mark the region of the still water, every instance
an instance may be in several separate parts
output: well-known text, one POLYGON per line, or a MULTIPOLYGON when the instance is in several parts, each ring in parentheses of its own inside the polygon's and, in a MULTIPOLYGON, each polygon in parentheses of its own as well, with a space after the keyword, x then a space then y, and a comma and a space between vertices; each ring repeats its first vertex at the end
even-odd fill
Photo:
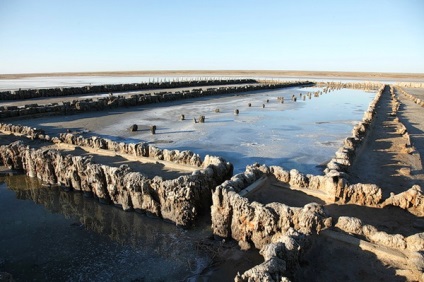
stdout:
POLYGON ((185 100, 98 112, 93 112, 75 115, 46 117, 29 120, 20 120, 19 124, 43 128, 52 136, 69 129, 80 131, 87 130, 94 134, 119 141, 136 142, 147 142, 166 149, 189 150, 199 154, 203 157, 207 154, 221 156, 235 165, 235 174, 244 171, 246 166, 256 162, 263 164, 281 166, 287 169, 295 168, 304 173, 321 174, 323 165, 333 157, 335 152, 342 145, 344 138, 351 136, 352 127, 362 119, 364 112, 375 95, 375 91, 367 92, 362 90, 342 89, 310 98, 304 95, 323 90, 319 88, 304 88, 294 87, 283 89, 251 92, 237 95, 225 95, 185 100), (206 117, 205 123, 194 123, 193 119, 202 115, 206 117), (157 125, 156 135, 152 135, 148 129, 150 125, 157 125), (131 133, 128 129, 133 124, 137 124, 140 130, 131 133), (292 95, 297 96, 297 102, 291 100, 292 95), (185 120, 180 120, 181 113, 185 115, 185 120), (234 114, 235 109, 239 109, 239 115, 234 114), (279 97, 284 97, 284 103, 280 102, 279 97))
POLYGON ((323 90, 319 88, 291 88, 269 91, 260 91, 253 93, 234 96, 223 96, 206 99, 199 99, 182 102, 164 103, 161 107, 149 105, 127 115, 114 115, 115 122, 92 130, 101 135, 147 141, 163 148, 193 151, 203 156, 208 154, 221 156, 235 165, 235 174, 244 171, 245 167, 255 162, 263 164, 281 166, 287 169, 295 168, 305 173, 321 174, 323 168, 319 166, 331 159, 346 137, 351 136, 352 127, 362 119, 364 113, 375 96, 375 92, 366 92, 362 90, 343 89, 322 95, 303 98, 307 93, 323 90), (156 135, 152 135, 147 131, 127 132, 131 124, 152 124, 153 122, 158 128, 156 135), (194 123, 192 119, 203 115, 207 118, 204 124, 194 123), (178 121, 180 113, 185 115, 186 121, 178 121), (292 95, 296 95, 297 102, 291 100, 292 95), (284 103, 279 102, 278 97, 284 97, 284 103), (239 115, 234 114, 235 109, 239 109, 239 115))
POLYGON ((223 244, 210 239, 211 232, 209 227, 210 221, 207 216, 193 230, 184 230, 161 220, 132 212, 125 212, 112 206, 99 204, 96 200, 84 198, 81 193, 63 191, 56 187, 51 188, 43 187, 37 180, 21 176, 0 177, 0 262, 0 271, 10 272, 17 281, 210 281, 218 279, 232 280, 238 270, 243 271, 262 261, 257 251, 245 252, 239 251, 235 245, 230 243, 223 244), (217 251, 221 252, 218 260, 217 251), (221 255, 226 256, 225 261, 221 255))

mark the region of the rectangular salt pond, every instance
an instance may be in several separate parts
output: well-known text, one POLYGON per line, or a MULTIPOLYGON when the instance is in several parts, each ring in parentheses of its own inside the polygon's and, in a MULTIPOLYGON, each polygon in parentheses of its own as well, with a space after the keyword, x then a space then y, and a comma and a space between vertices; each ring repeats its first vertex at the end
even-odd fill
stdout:
POLYGON ((322 168, 318 167, 331 159, 346 137, 351 136, 352 127, 361 119, 376 92, 366 92, 362 90, 342 89, 314 97, 302 99, 307 93, 321 91, 321 88, 289 88, 269 91, 258 91, 245 94, 219 96, 148 105, 130 108, 120 108, 106 112, 90 113, 68 116, 49 117, 18 121, 21 124, 45 128, 51 133, 63 132, 68 128, 76 130, 87 129, 95 134, 116 140, 131 142, 148 142, 160 148, 183 150, 190 150, 203 156, 207 154, 221 156, 235 165, 234 174, 244 171, 246 165, 256 162, 268 165, 278 165, 288 169, 296 168, 304 173, 322 174, 322 168), (203 114, 206 118, 205 123, 194 123, 193 118, 197 118, 203 114), (133 124, 139 125, 139 131, 131 132, 127 129, 133 124), (152 135, 148 129, 152 124, 157 126, 156 135, 152 135), (293 93, 297 98, 297 103, 291 100, 293 93), (284 97, 284 103, 279 102, 278 97, 284 97), (180 121, 181 114, 185 115, 186 120, 180 121), (239 115, 234 114, 235 109, 239 110, 239 115))

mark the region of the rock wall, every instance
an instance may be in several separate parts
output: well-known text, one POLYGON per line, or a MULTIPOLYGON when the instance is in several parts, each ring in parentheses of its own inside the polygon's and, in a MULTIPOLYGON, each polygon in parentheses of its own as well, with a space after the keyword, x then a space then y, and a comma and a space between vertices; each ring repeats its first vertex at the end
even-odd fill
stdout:
POLYGON ((329 174, 325 175, 320 175, 304 174, 295 169, 287 170, 279 166, 270 166, 254 164, 247 166, 245 172, 235 175, 230 179, 224 182, 221 186, 238 193, 253 183, 264 175, 274 177, 283 184, 295 189, 299 188, 314 191, 323 192, 320 194, 326 198, 323 200, 328 200, 332 202, 336 202, 356 204, 370 206, 376 206, 382 201, 382 193, 380 188, 374 184, 349 184, 348 180, 339 174, 333 175, 329 174))
MULTIPOLYGON (((218 157, 208 156, 207 155, 203 161, 199 155, 187 150, 183 151, 175 150, 161 149, 146 143, 133 143, 117 142, 106 138, 102 138, 97 136, 85 137, 81 135, 77 135, 70 133, 62 133, 57 137, 51 137, 45 134, 44 130, 33 128, 26 126, 0 123, 0 132, 8 134, 13 134, 22 135, 28 138, 49 141, 55 143, 63 143, 78 146, 112 151, 118 154, 126 154, 138 157, 144 157, 171 162, 184 165, 206 169, 209 165, 213 164, 215 169, 214 174, 218 169, 220 173, 227 173, 229 177, 232 175, 232 165, 218 157), (224 172, 228 169, 229 172, 224 172)), ((221 183, 220 181, 217 185, 221 183)))
POLYGON ((415 103, 421 106, 422 107, 424 107, 424 100, 421 99, 416 97, 413 95, 408 93, 403 89, 400 87, 395 87, 396 91, 399 92, 415 103))
POLYGON ((229 177, 232 173, 232 165, 220 158, 207 156, 204 162, 205 169, 197 171, 191 175, 181 177, 171 180, 164 180, 160 177, 149 179, 141 173, 131 171, 127 166, 113 167, 94 163, 87 157, 63 155, 57 150, 41 148, 37 150, 24 146, 22 142, 18 141, 5 146, 0 146, 0 165, 6 166, 12 169, 24 170, 28 176, 38 178, 48 185, 62 185, 94 196, 104 203, 112 203, 126 210, 135 209, 155 215, 174 222, 181 226, 190 226, 195 220, 198 214, 208 209, 211 203, 211 193, 212 189, 229 177))
POLYGON ((28 126, 16 125, 12 124, 0 123, 0 131, 8 134, 12 133, 13 134, 23 135, 29 138, 34 139, 44 139, 45 133, 45 131, 41 129, 33 128, 28 126))
POLYGON ((159 82, 133 83, 131 84, 117 84, 101 85, 78 87, 67 87, 43 89, 21 89, 14 91, 4 91, 0 92, 0 100, 20 100, 44 97, 53 97, 92 94, 124 92, 141 90, 186 87, 212 86, 219 85, 238 84, 257 83, 257 81, 253 79, 219 79, 217 80, 198 80, 159 82))
POLYGON ((226 94, 268 89, 273 89, 297 86, 301 86, 314 85, 310 82, 288 82, 277 84, 258 84, 239 86, 212 88, 205 89, 195 89, 183 91, 171 92, 162 92, 142 94, 134 94, 122 96, 109 95, 109 97, 105 97, 75 100, 69 102, 55 103, 41 105, 33 103, 22 106, 0 106, 0 118, 12 118, 30 116, 55 115, 72 114, 91 111, 99 111, 113 109, 119 107, 127 107, 143 105, 147 104, 165 102, 216 95, 226 94))
POLYGON ((397 206, 401 208, 409 211, 414 214, 418 216, 424 216, 424 196, 421 187, 418 185, 413 185, 409 190, 402 192, 398 194, 391 193, 390 197, 383 202, 381 206, 383 207, 391 205, 392 206, 397 206))
POLYGON ((324 89, 325 87, 324 92, 334 90, 338 90, 344 88, 354 89, 373 90, 378 90, 382 85, 381 83, 373 82, 337 82, 331 81, 333 82, 318 82, 315 84, 319 87, 323 87, 324 89))
POLYGON ((264 175, 271 173, 271 169, 264 165, 253 165, 247 167, 245 172, 234 176, 217 187, 213 193, 211 212, 213 234, 220 237, 235 239, 243 250, 253 247, 260 249, 260 253, 264 258, 264 262, 236 276, 234 281, 288 281, 286 277, 291 277, 299 266, 300 255, 309 245, 308 235, 318 233, 323 229, 331 226, 332 219, 326 215, 321 206, 315 203, 310 203, 301 208, 290 207, 280 203, 263 204, 256 202, 251 202, 246 198, 242 197, 238 193, 253 183, 264 175))
POLYGON ((400 234, 389 234, 382 231, 378 231, 378 229, 371 225, 363 225, 360 219, 353 217, 340 216, 335 226, 335 227, 347 233, 361 237, 368 241, 378 245, 402 251, 408 258, 408 262, 412 264, 417 269, 420 271, 424 271, 424 233, 419 233, 412 235, 406 237, 400 234))
POLYGON ((69 133, 63 133, 57 138, 53 138, 52 141, 56 143, 63 143, 96 149, 110 150, 119 154, 126 154, 138 157, 144 157, 186 165, 198 167, 202 167, 203 162, 200 156, 190 151, 185 151, 162 149, 158 148, 147 143, 129 143, 112 141, 112 140, 95 136, 91 137, 86 137, 69 133))
POLYGON ((388 89, 388 85, 382 87, 377 91, 376 95, 373 100, 370 104, 367 110, 364 114, 362 121, 355 125, 352 131, 352 136, 345 139, 342 147, 340 147, 336 153, 334 158, 331 159, 327 165, 327 167, 324 171, 325 174, 335 176, 333 175, 337 175, 345 177, 348 170, 352 163, 359 149, 365 138, 365 137, 375 115, 377 103, 378 103, 384 91, 388 89))
POLYGON ((212 196, 213 205, 211 209, 212 225, 212 230, 215 235, 226 238, 230 237, 238 241, 241 249, 248 249, 253 246, 259 249, 272 242, 284 235, 292 228, 298 232, 306 234, 318 233, 321 229, 331 226, 331 218, 327 217, 320 205, 313 203, 306 205, 302 208, 298 208, 290 207, 280 203, 271 203, 266 205, 256 202, 249 202, 248 199, 241 196, 237 193, 220 185, 215 190, 212 196))
POLYGON ((307 236, 290 229, 286 235, 281 236, 272 243, 266 245, 260 249, 260 253, 264 258, 264 262, 244 272, 243 274, 237 273, 234 281, 238 282, 261 281, 273 281, 277 282, 284 281, 290 281, 290 279, 299 267, 299 263, 301 254, 305 249, 309 247, 310 243, 307 236))

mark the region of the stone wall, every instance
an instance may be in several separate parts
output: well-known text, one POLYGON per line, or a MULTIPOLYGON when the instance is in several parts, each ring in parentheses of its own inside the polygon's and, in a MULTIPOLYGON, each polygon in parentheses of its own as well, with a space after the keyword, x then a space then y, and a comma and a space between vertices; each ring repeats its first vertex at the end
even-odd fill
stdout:
POLYGON ((159 82, 131 83, 133 84, 117 84, 101 85, 78 87, 65 87, 55 88, 33 89, 21 89, 13 91, 4 91, 0 92, 0 100, 20 100, 45 97, 54 97, 91 94, 137 91, 153 89, 161 89, 185 87, 213 86, 217 85, 240 84, 257 83, 257 81, 253 79, 218 79, 214 80, 198 80, 159 82))
POLYGON ((89 157, 65 155, 57 150, 43 148, 35 150, 23 145, 21 140, 7 145, 0 146, 0 165, 6 166, 11 169, 24 170, 28 176, 38 178, 47 185, 59 185, 94 196, 104 203, 112 203, 126 210, 137 210, 158 216, 174 222, 178 225, 186 227, 192 225, 198 214, 204 210, 208 210, 211 203, 211 190, 232 175, 232 165, 220 158, 207 156, 203 163, 204 169, 197 171, 191 175, 182 176, 176 179, 164 181, 160 176, 149 179, 140 172, 133 172, 126 166, 114 167, 93 163, 89 157))
POLYGON ((345 139, 343 145, 338 150, 335 155, 335 157, 331 159, 324 171, 325 174, 333 176, 336 175, 342 176, 346 176, 344 173, 348 172, 349 168, 352 163, 366 136, 368 129, 369 129, 375 115, 377 105, 380 99, 383 92, 389 88, 387 85, 382 87, 377 91, 376 95, 365 112, 361 122, 355 125, 352 131, 352 136, 345 139))
POLYGON ((239 86, 212 88, 205 89, 195 89, 183 91, 171 92, 162 92, 142 94, 118 95, 112 95, 105 97, 85 99, 75 100, 67 102, 57 103, 52 103, 44 105, 33 103, 22 106, 0 106, 0 118, 10 118, 49 115, 62 115, 80 113, 84 112, 108 110, 120 107, 128 107, 156 103, 173 101, 192 98, 196 98, 209 96, 260 90, 269 89, 274 89, 297 86, 309 86, 314 84, 309 82, 288 82, 277 84, 258 84, 239 86))
POLYGON ((253 247, 260 249, 260 253, 264 258, 264 262, 236 276, 234 281, 288 281, 286 277, 292 277, 299 266, 300 254, 310 246, 309 235, 318 233, 323 229, 332 226, 332 219, 326 215, 321 206, 315 203, 306 204, 303 208, 290 207, 281 203, 262 204, 257 202, 251 202, 237 193, 253 183, 271 170, 265 166, 254 165, 247 167, 245 172, 234 176, 217 187, 213 193, 212 198, 213 203, 211 208, 212 228, 213 234, 220 237, 235 239, 243 250, 253 247))
POLYGON ((335 227, 349 234, 351 234, 364 239, 377 245, 386 247, 400 251, 407 257, 409 263, 416 269, 422 272, 424 269, 424 233, 417 233, 406 237, 400 234, 389 234, 383 231, 380 231, 375 227, 371 225, 364 225, 360 219, 353 217, 340 216, 338 219, 335 227))
POLYGON ((45 134, 45 130, 33 128, 28 126, 0 123, 0 132, 8 134, 13 134, 22 135, 28 138, 49 141, 55 143, 63 143, 83 147, 88 147, 94 149, 108 150, 120 154, 127 154, 136 157, 150 158, 199 168, 205 168, 211 163, 215 162, 216 157, 206 156, 203 161, 199 155, 187 150, 183 151, 175 150, 161 149, 146 143, 134 143, 118 142, 96 136, 86 137, 69 133, 62 133, 57 137, 51 137, 45 134))
POLYGON ((395 87, 396 91, 399 92, 415 103, 421 106, 422 107, 424 107, 424 100, 421 99, 416 97, 413 95, 408 93, 403 89, 400 87, 395 87))

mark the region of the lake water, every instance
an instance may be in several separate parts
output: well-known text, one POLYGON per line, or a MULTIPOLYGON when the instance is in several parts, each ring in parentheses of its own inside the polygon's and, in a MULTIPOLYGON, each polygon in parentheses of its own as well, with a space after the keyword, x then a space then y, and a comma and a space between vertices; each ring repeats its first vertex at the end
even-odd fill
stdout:
POLYGON ((232 243, 225 248, 227 258, 210 268, 214 260, 207 248, 220 248, 219 242, 208 239, 211 234, 209 217, 205 217, 194 229, 187 231, 161 220, 132 212, 125 212, 112 206, 99 204, 96 200, 84 198, 82 194, 77 192, 66 192, 56 187, 50 188, 44 187, 35 179, 31 179, 25 176, 0 177, 0 271, 10 272, 17 281, 199 281, 215 281, 222 278, 228 281, 232 280, 238 270, 243 271, 262 261, 257 251, 242 252, 232 243), (237 263, 239 269, 227 267, 237 263), (203 242, 216 244, 208 247, 203 242))
POLYGON ((295 168, 305 173, 321 174, 323 168, 319 166, 331 159, 346 137, 351 136, 352 127, 362 119, 364 113, 376 92, 366 92, 362 90, 342 89, 303 100, 300 95, 304 96, 308 93, 323 90, 319 88, 296 88, 252 92, 240 95, 225 95, 141 106, 101 112, 94 112, 75 115, 46 117, 29 120, 19 120, 20 124, 44 128, 49 134, 54 135, 67 129, 81 130, 85 129, 94 134, 117 140, 132 142, 148 142, 162 148, 193 151, 203 157, 207 154, 221 156, 235 165, 235 173, 243 172, 246 166, 256 162, 271 165, 278 165, 288 169, 295 168), (194 123, 193 119, 202 115, 206 117, 205 123, 194 123), (133 124, 137 124, 141 130, 132 133, 127 129, 133 124), (157 126, 156 135, 152 135, 148 129, 152 124, 157 126), (291 100, 293 93, 297 98, 297 103, 291 100), (180 121, 181 113, 185 115, 186 120, 180 121), (284 97, 284 103, 279 102, 278 97, 284 97), (234 114, 235 109, 239 109, 239 115, 234 114))
POLYGON ((362 119, 364 112, 376 94, 358 90, 342 89, 303 101, 298 94, 322 90, 317 88, 293 88, 271 91, 262 91, 252 94, 192 101, 177 105, 169 104, 161 108, 146 108, 115 124, 96 130, 99 134, 130 137, 155 143, 159 147, 182 150, 191 150, 202 155, 209 154, 221 156, 234 164, 236 173, 244 171, 245 166, 255 162, 282 166, 287 169, 295 168, 306 173, 320 174, 323 170, 317 166, 331 159, 335 152, 342 144, 345 137, 350 136, 353 126, 362 119), (149 124, 153 122, 158 128, 158 134, 153 136, 147 132, 129 133, 125 130, 132 124, 149 124), (206 120, 205 124, 194 123, 192 119, 205 114, 206 120), (187 121, 177 121, 179 114, 185 114, 187 121), (293 94, 297 95, 297 102, 290 101, 293 94), (284 105, 278 101, 277 97, 284 97, 284 105), (234 109, 239 109, 239 115, 234 115, 234 109), (219 108, 219 113, 214 112, 219 108))

